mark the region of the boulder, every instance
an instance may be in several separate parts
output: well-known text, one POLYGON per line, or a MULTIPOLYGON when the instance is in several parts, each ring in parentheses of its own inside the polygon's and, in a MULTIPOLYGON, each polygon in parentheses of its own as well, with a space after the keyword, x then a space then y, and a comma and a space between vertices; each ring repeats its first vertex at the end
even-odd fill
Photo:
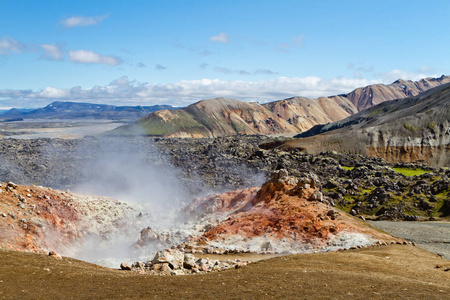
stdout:
POLYGON ((171 274, 172 269, 171 268, 169 265, 169 263, 155 263, 157 264, 153 264, 152 269, 153 270, 164 275, 168 275, 171 274))
POLYGON ((171 270, 170 274, 173 275, 185 275, 185 272, 183 270, 179 269, 177 270, 171 270))
POLYGON ((10 181, 7 183, 7 187, 12 187, 10 188, 16 189, 17 188, 17 184, 14 183, 10 181))
POLYGON ((122 262, 120 266, 121 270, 130 270, 132 269, 129 263, 125 262, 122 262))
POLYGON ((323 196, 322 192, 318 191, 320 190, 315 190, 308 199, 310 201, 316 201, 323 202, 323 196))
POLYGON ((61 260, 62 258, 59 254, 54 251, 50 251, 48 254, 49 256, 56 259, 61 260))
POLYGON ((145 268, 145 264, 142 262, 134 262, 131 266, 132 269, 135 270, 143 270, 145 268))
POLYGON ((184 258, 183 267, 187 269, 192 269, 195 265, 195 259, 194 255, 190 254, 184 254, 184 258))
POLYGON ((183 269, 184 257, 185 256, 183 252, 177 249, 166 249, 156 253, 156 254, 152 261, 155 264, 164 263, 168 263, 169 267, 172 269, 183 269))

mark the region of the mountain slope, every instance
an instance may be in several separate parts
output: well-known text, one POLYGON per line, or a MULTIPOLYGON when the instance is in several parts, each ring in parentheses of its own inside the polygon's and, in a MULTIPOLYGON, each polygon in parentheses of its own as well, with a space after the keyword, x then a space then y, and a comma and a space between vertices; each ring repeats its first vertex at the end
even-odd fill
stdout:
POLYGON ((318 124, 323 124, 338 121, 356 113, 365 108, 384 101, 415 95, 429 88, 450 82, 450 76, 442 76, 438 78, 427 78, 416 82, 399 80, 389 85, 378 84, 357 89, 348 94, 314 99, 302 97, 297 97, 271 102, 261 105, 257 103, 249 103, 231 99, 221 98, 200 101, 185 108, 177 110, 156 112, 139 120, 134 124, 121 127, 109 133, 119 135, 142 134, 155 136, 178 137, 213 137, 240 134, 287 134, 305 131, 318 124))
POLYGON ((423 160, 436 165, 450 165, 450 83, 426 91, 418 96, 384 102, 340 121, 324 125, 319 125, 295 137, 302 138, 288 142, 285 146, 290 147, 302 147, 314 151, 335 150, 348 151, 373 155, 392 161, 408 161, 423 160))
POLYGON ((231 99, 223 98, 215 98, 217 99, 204 100, 191 105, 182 109, 171 111, 166 110, 155 112, 131 125, 122 126, 110 132, 110 134, 133 134, 138 133, 157 136, 180 137, 195 137, 222 136, 238 134, 265 134, 291 132, 298 132, 297 128, 264 107, 257 103, 249 103, 231 99))
POLYGON ((274 113, 280 118, 287 121, 297 129, 297 132, 306 130, 317 124, 323 124, 342 119, 352 114, 357 112, 357 108, 353 104, 346 101, 339 102, 339 101, 324 97, 316 99, 315 100, 303 97, 295 97, 287 99, 268 103, 262 106, 274 113))

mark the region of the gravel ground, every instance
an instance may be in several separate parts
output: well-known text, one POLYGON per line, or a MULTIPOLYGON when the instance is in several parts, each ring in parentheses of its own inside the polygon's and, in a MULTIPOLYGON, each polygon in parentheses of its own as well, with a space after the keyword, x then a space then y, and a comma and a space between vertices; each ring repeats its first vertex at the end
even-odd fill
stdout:
POLYGON ((66 257, 61 260, 53 258, 49 255, 14 251, 0 250, 0 299, 259 299, 428 299, 449 299, 450 291, 450 271, 450 261, 444 260, 420 248, 407 245, 390 245, 336 252, 292 255, 264 260, 249 264, 245 267, 199 275, 173 276, 147 276, 131 271, 113 270, 66 257), (436 265, 443 266, 436 269, 436 265))
POLYGON ((450 222, 409 222, 401 221, 403 222, 383 221, 371 221, 370 224, 375 227, 391 234, 397 237, 403 238, 407 240, 415 242, 417 245, 430 252, 442 255, 445 259, 450 259, 450 222))

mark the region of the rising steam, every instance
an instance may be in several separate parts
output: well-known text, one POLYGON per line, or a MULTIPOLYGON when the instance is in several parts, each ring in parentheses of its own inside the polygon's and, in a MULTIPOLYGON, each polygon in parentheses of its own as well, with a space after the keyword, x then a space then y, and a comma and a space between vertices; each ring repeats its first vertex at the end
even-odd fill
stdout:
POLYGON ((85 152, 86 159, 82 169, 82 177, 73 190, 80 192, 108 196, 126 202, 151 214, 153 218, 159 222, 167 222, 172 211, 176 210, 186 200, 187 192, 177 172, 157 150, 149 138, 131 142, 125 138, 105 138, 99 140, 93 149, 90 145, 83 145, 78 151, 85 152))
MULTIPOLYGON (((153 145, 151 139, 145 138, 114 138, 87 139, 77 150, 77 156, 85 157, 81 170, 82 177, 72 190, 81 193, 108 196, 126 203, 135 209, 135 214, 121 221, 120 230, 113 231, 105 238, 100 241, 98 236, 91 236, 83 241, 83 244, 78 247, 84 251, 78 251, 77 256, 90 261, 95 261, 101 258, 111 257, 119 259, 137 255, 132 246, 137 240, 141 229, 148 227, 167 231, 177 227, 176 212, 182 207, 189 197, 187 190, 183 184, 178 173, 153 145)), ((145 251, 141 248, 141 254, 145 251)), ((153 248, 150 244, 148 248, 153 248)), ((155 251, 160 249, 150 249, 155 251)))

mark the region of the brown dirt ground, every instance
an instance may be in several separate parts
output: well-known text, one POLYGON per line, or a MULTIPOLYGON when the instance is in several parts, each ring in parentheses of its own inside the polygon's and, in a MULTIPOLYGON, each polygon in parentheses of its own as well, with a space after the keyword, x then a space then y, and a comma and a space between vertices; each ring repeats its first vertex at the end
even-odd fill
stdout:
POLYGON ((41 299, 110 299, 114 298, 201 299, 368 299, 376 299, 450 299, 450 272, 444 270, 450 267, 450 261, 438 257, 417 247, 409 245, 390 245, 341 252, 295 255, 274 258, 257 262, 246 267, 203 275, 175 276, 155 276, 143 275, 130 271, 113 270, 69 258, 58 260, 42 254, 19 252, 11 250, 0 250, 0 298, 41 299), (442 264, 442 268, 435 267, 442 264))

